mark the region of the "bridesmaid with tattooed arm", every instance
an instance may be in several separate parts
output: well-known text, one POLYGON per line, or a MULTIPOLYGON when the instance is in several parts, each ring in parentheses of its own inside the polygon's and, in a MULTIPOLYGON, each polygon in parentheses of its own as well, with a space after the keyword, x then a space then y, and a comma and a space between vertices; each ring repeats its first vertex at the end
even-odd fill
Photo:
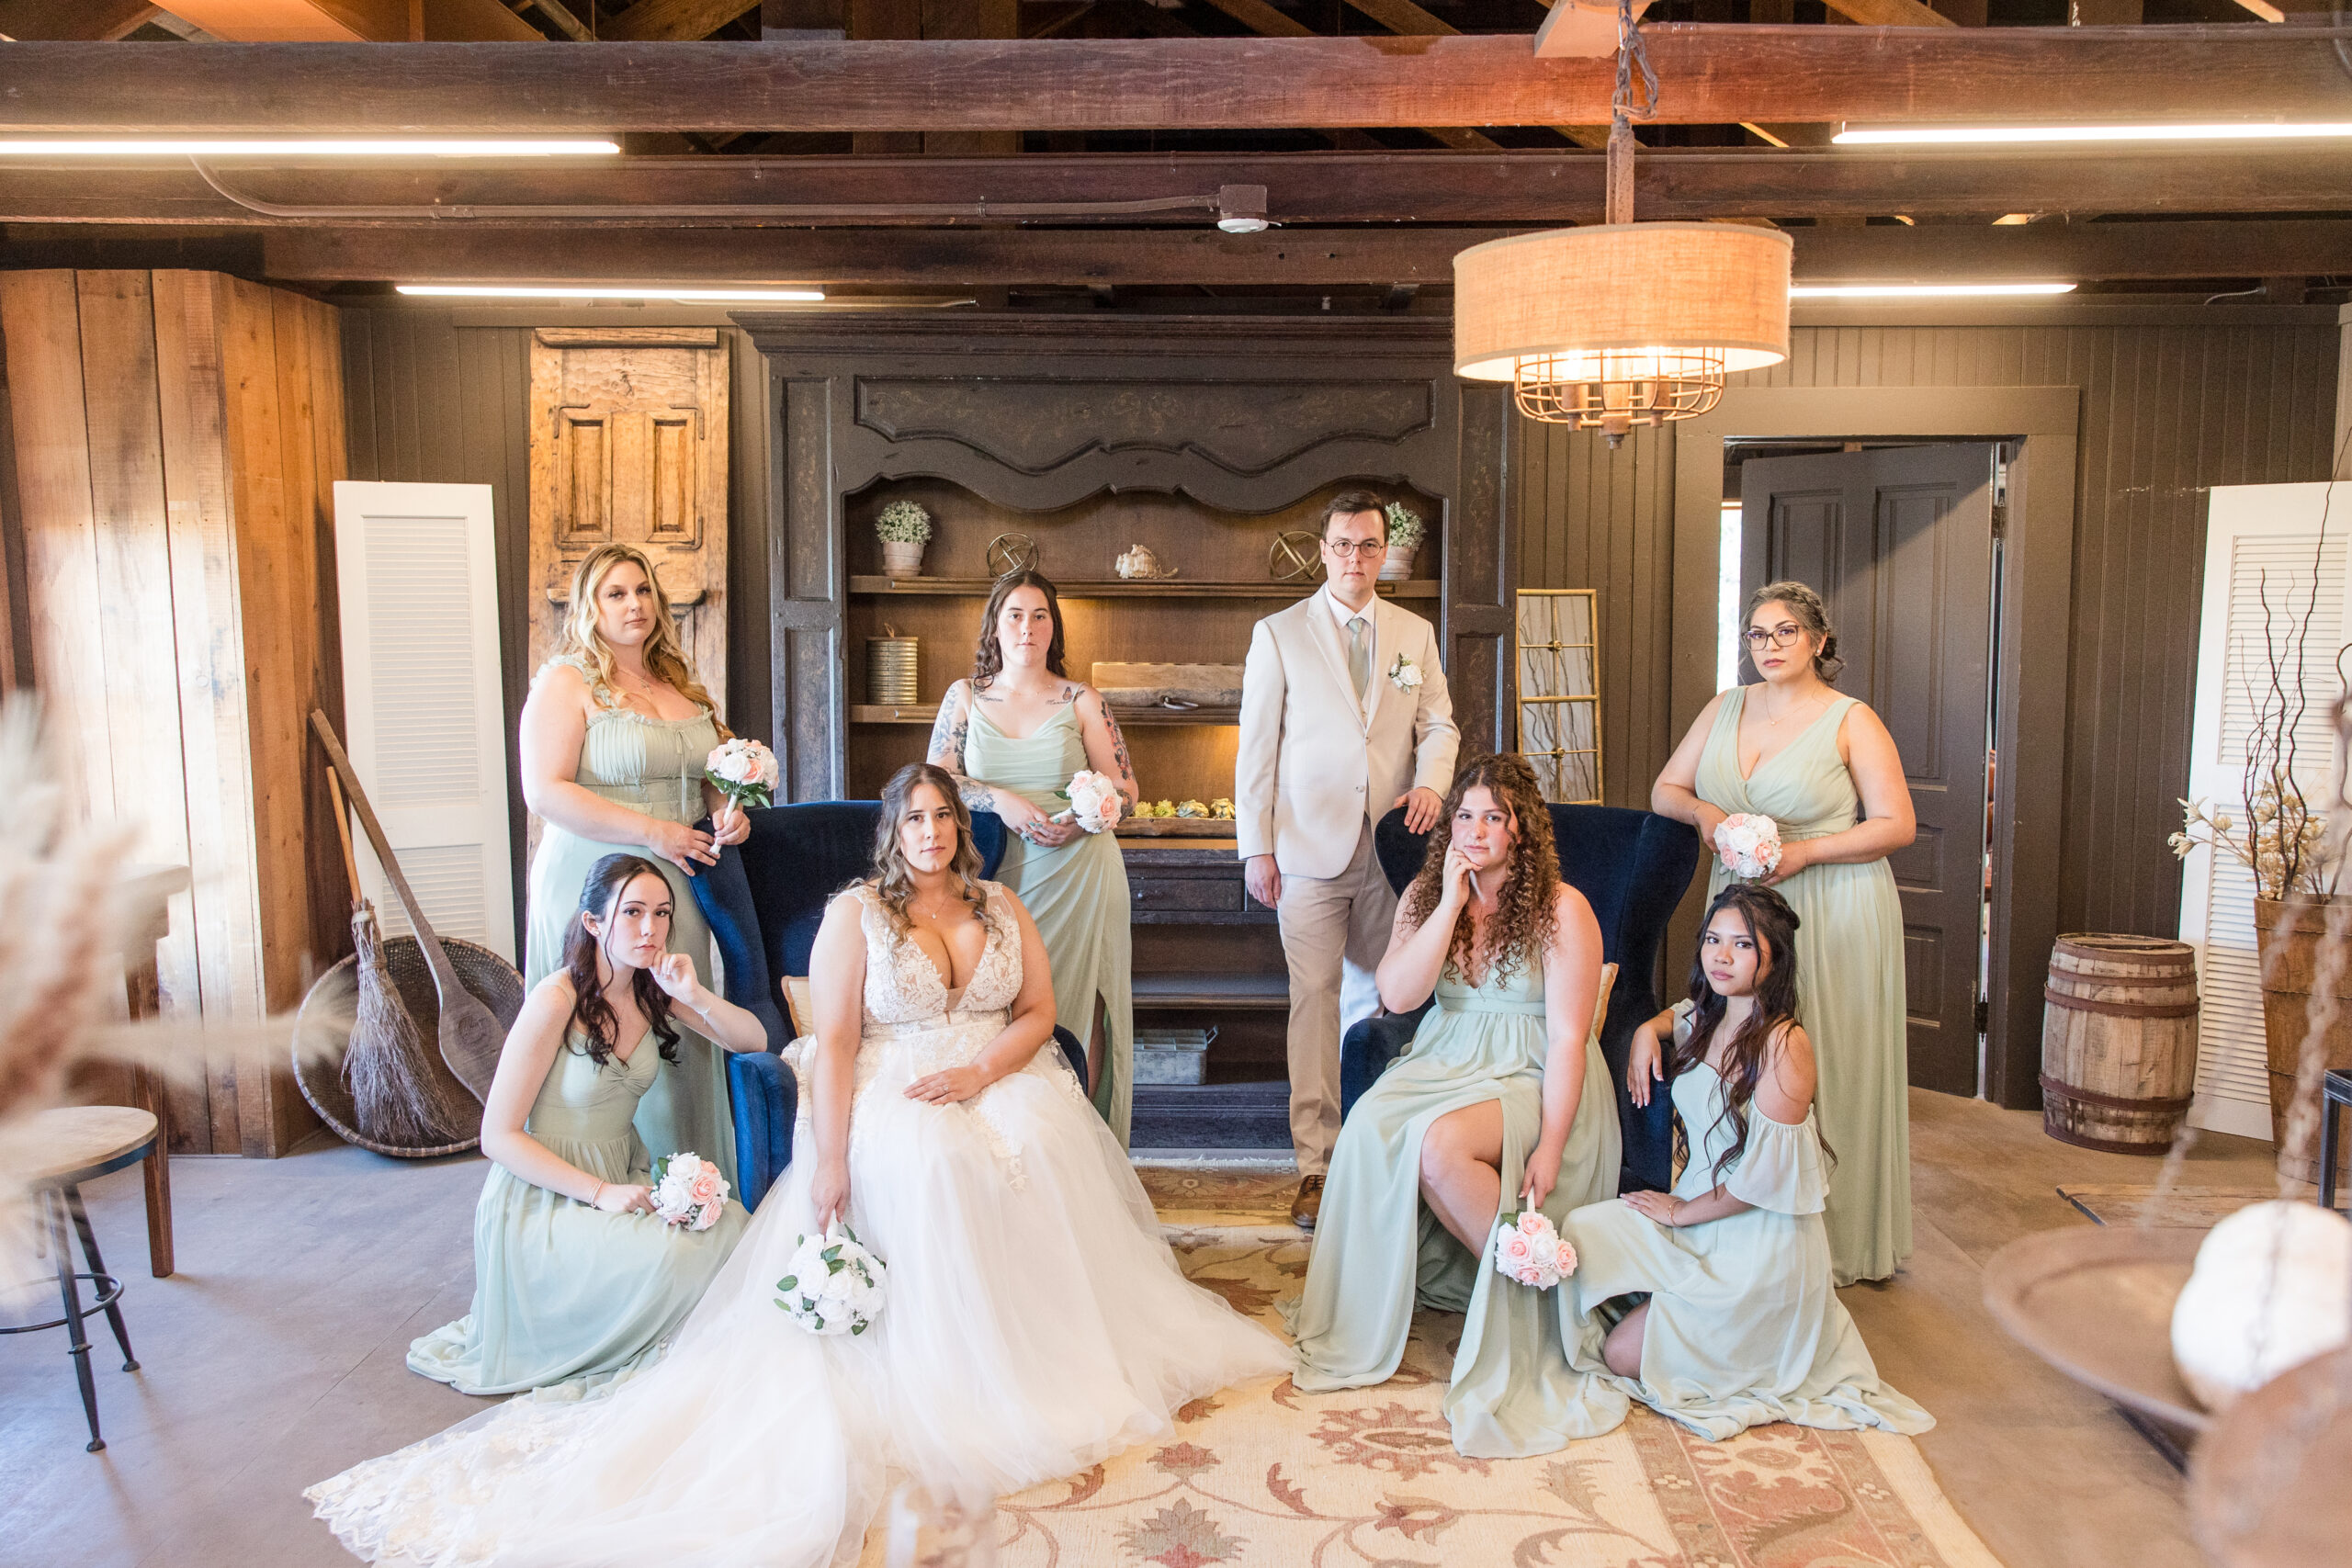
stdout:
POLYGON ((1132 1107, 1133 1024, 1130 893, 1115 838, 1051 819, 1069 806, 1059 795, 1075 772, 1090 770, 1115 781, 1130 807, 1142 798, 1122 734, 1101 694, 1064 673, 1064 630, 1055 587, 1044 575, 1026 570, 1001 579, 987 603, 971 676, 952 685, 941 704, 926 760, 955 775, 967 808, 1000 815, 1011 836, 996 878, 1011 888, 1036 922, 1051 970, 1057 1023, 1086 1042, 1091 1099, 1124 1147, 1128 1142, 1132 1107))

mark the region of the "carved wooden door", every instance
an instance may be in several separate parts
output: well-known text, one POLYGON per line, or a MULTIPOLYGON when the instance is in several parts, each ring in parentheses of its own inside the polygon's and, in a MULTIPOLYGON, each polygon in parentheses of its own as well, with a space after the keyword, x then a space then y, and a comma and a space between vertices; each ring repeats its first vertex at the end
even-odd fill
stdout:
POLYGON ((649 556, 678 621, 681 642, 724 716, 726 660, 725 604, 728 473, 728 351, 716 328, 538 329, 532 341, 530 394, 530 570, 535 590, 529 659, 534 671, 555 648, 574 570, 594 548, 616 541, 636 545, 649 556))
POLYGON ((1904 909, 1909 1082, 1963 1096, 1978 1090, 1980 1023, 1977 1015, 1986 825, 1994 449, 1977 443, 1749 460, 1742 466, 1743 590, 1790 578, 1814 584, 1826 601, 1847 664, 1838 689, 1869 703, 1890 729, 1904 761, 1919 828, 1915 843, 1889 856, 1904 909))

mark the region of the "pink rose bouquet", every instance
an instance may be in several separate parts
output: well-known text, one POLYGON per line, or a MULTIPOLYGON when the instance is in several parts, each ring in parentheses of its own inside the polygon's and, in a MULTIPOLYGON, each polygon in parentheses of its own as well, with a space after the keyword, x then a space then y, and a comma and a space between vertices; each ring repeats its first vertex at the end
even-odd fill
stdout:
POLYGON ((740 807, 769 806, 781 775, 777 761, 770 749, 755 739, 739 738, 726 741, 707 755, 705 779, 740 807))
POLYGON ((1742 880, 1758 880, 1771 874, 1781 860, 1781 841, 1777 825, 1769 816, 1741 812, 1728 817, 1715 829, 1714 843, 1734 875, 1742 880))
POLYGON ((1071 802, 1070 809, 1056 815, 1054 821, 1074 820, 1089 833, 1099 833, 1110 829, 1120 820, 1125 803, 1117 783, 1107 776, 1089 770, 1075 773, 1067 787, 1058 794, 1071 802))
POLYGON ((1495 1247, 1496 1270, 1517 1282, 1534 1289, 1550 1289, 1573 1273, 1578 1260, 1572 1246, 1558 1235, 1549 1217, 1529 1205, 1514 1220, 1507 1217, 1498 1223, 1495 1247))
POLYGON ((713 1165, 689 1151, 660 1158, 655 1164, 652 1197, 657 1216, 665 1222, 696 1231, 707 1230, 718 1222, 723 1212, 730 1187, 713 1165))

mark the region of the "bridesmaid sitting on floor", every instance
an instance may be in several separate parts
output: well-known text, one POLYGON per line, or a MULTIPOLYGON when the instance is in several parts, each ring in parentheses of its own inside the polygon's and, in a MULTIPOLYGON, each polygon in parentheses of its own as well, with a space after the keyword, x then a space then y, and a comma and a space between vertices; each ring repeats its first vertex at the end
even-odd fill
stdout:
POLYGON ((576 1392, 646 1362, 696 1303, 741 1235, 749 1216, 730 1200, 717 1224, 699 1232, 671 1224, 653 1215, 650 1156, 632 1123, 639 1100, 677 1061, 682 1022, 730 1051, 764 1050, 766 1034, 754 1015, 710 993, 685 955, 669 950, 673 895, 660 868, 642 857, 613 853, 593 866, 563 937, 563 965, 533 988, 504 1045, 483 1114, 481 1144, 493 1164, 475 1212, 475 1291, 470 1314, 412 1343, 410 1369, 470 1394, 498 1394, 577 1382, 576 1392))
POLYGON ((1666 1077, 1691 1153, 1672 1192, 1638 1191, 1570 1213, 1562 1234, 1577 1248, 1578 1269, 1563 1285, 1586 1314, 1571 1347, 1591 1430, 1613 1429, 1635 1398, 1713 1440, 1771 1421, 1838 1429, 1876 1427, 1912 1435, 1934 1425, 1928 1414, 1882 1381, 1855 1325, 1835 1293, 1824 1209, 1830 1159, 1812 1116, 1815 1076, 1812 1048, 1797 1019, 1796 915, 1775 891, 1735 882, 1713 898, 1687 998, 1637 1029, 1627 1074, 1634 1102, 1646 1105, 1656 1078, 1666 1077), (1661 1067, 1660 1031, 1670 1030, 1674 1047, 1661 1067), (1633 1296, 1648 1298, 1607 1325, 1633 1296))
POLYGON ((1353 1106, 1340 1130, 1303 1297, 1291 1306, 1298 1345, 1297 1387, 1318 1393, 1385 1382, 1400 1364, 1416 1303, 1467 1314, 1444 1406, 1458 1450, 1476 1457, 1515 1457, 1554 1451, 1582 1432, 1563 1419, 1577 1413, 1563 1338, 1575 1325, 1562 1293, 1533 1291, 1500 1277, 1492 1267, 1492 1233, 1504 1199, 1533 1203, 1555 1219, 1614 1191, 1621 1148, 1618 1118, 1595 1028, 1602 987, 1602 936, 1586 898, 1560 878, 1549 813, 1527 762, 1510 754, 1482 758, 1460 770, 1421 870, 1401 900, 1377 982, 1384 1007, 1403 1011, 1436 996, 1409 1048, 1353 1106))

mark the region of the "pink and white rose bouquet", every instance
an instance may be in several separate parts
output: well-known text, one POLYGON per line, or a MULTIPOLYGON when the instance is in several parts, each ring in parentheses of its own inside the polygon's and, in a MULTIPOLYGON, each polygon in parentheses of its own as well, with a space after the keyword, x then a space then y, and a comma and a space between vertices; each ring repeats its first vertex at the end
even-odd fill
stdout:
POLYGON ((1498 1223, 1495 1245, 1495 1267, 1498 1272, 1522 1285, 1536 1289, 1550 1289, 1573 1273, 1577 1261, 1574 1247, 1559 1235, 1548 1216, 1529 1205, 1514 1220, 1507 1218, 1498 1223))
POLYGON ((656 1161, 652 1194, 655 1214, 667 1223, 695 1231, 708 1230, 721 1217, 730 1187, 715 1166, 691 1152, 680 1152, 656 1161))
POLYGON ((1069 810, 1055 815, 1054 821, 1074 820, 1088 833, 1099 833, 1111 829, 1121 819, 1125 803, 1116 782, 1102 773, 1081 770, 1073 775, 1068 786, 1057 794, 1071 802, 1069 810))
POLYGON ((755 739, 739 738, 726 741, 709 753, 706 766, 706 780, 740 807, 769 806, 781 775, 777 761, 770 749, 755 739))
POLYGON ((884 1262, 861 1245, 845 1223, 836 1221, 820 1235, 801 1235, 786 1276, 777 1280, 775 1304, 804 1330, 822 1336, 863 1334, 881 1311, 887 1270, 884 1262))
POLYGON ((1777 869, 1781 858, 1781 841, 1776 822, 1767 815, 1740 813, 1727 817, 1714 831, 1715 845, 1734 876, 1743 880, 1758 880, 1770 875, 1777 869))

